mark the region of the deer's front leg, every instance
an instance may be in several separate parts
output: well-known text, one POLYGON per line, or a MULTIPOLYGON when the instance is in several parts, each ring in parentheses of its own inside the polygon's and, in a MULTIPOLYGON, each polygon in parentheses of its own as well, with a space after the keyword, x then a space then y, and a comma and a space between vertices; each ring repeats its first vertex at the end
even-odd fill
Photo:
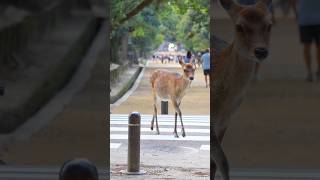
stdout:
MULTIPOLYGON (((213 143, 219 143, 219 145, 222 149, 221 144, 226 131, 226 128, 217 128, 216 132, 217 133, 213 135, 216 137, 213 143)), ((215 179, 216 169, 217 171, 217 166, 212 158, 210 164, 210 176, 211 176, 213 180, 215 179)), ((228 169, 228 165, 225 165, 223 169, 222 170, 223 176, 229 176, 227 175, 229 170, 228 169)), ((214 156, 212 155, 211 155, 212 157, 214 156)))
MULTIPOLYGON (((211 158, 212 158, 210 164, 211 171, 210 172, 211 179, 215 179, 215 175, 217 167, 218 167, 223 180, 228 180, 230 179, 229 174, 229 166, 227 158, 221 146, 221 142, 214 132, 211 135, 213 143, 213 145, 211 149, 211 158)), ((222 136, 223 138, 223 135, 222 136)))
POLYGON ((179 114, 181 124, 182 128, 182 136, 185 137, 186 136, 183 123, 182 119, 182 115, 179 105, 180 107, 180 101, 179 103, 175 101, 174 102, 173 104, 177 114, 179 114))
POLYGON ((171 102, 172 104, 175 109, 175 121, 174 130, 173 134, 174 132, 174 137, 179 138, 177 131, 177 114, 178 114, 176 110, 177 103, 175 99, 173 98, 172 97, 171 102))
POLYGON ((182 136, 185 137, 186 136, 184 127, 182 119, 181 111, 180 110, 179 115, 180 119, 182 128, 182 136))
POLYGON ((174 133, 174 137, 179 138, 177 131, 177 112, 175 112, 175 120, 174 133))

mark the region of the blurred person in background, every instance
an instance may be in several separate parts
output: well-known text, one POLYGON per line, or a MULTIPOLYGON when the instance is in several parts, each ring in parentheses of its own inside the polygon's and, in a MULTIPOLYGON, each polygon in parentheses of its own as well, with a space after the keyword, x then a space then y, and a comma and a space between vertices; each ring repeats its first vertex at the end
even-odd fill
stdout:
POLYGON ((210 79, 210 50, 208 49, 207 48, 205 52, 201 57, 202 65, 205 79, 206 89, 209 85, 208 84, 208 76, 210 79))
MULTIPOLYGON (((242 5, 252 5, 256 4, 259 0, 237 0, 238 3, 242 5)), ((254 77, 253 77, 255 81, 259 81, 260 79, 260 77, 258 73, 260 68, 260 63, 256 63, 254 73, 254 77)), ((274 10, 273 5, 271 2, 269 6, 268 7, 268 8, 272 15, 272 21, 274 25, 276 22, 274 14, 274 10)))
POLYGON ((188 51, 186 57, 184 59, 184 63, 191 63, 192 56, 191 51, 188 51))
POLYGON ((306 79, 307 82, 313 82, 314 80, 311 64, 311 51, 312 43, 315 42, 316 46, 316 52, 317 50, 316 57, 318 66, 316 74, 316 77, 319 82, 320 78, 320 0, 290 0, 298 23, 300 34, 300 40, 303 45, 304 58, 304 62, 306 67, 307 72, 306 79))

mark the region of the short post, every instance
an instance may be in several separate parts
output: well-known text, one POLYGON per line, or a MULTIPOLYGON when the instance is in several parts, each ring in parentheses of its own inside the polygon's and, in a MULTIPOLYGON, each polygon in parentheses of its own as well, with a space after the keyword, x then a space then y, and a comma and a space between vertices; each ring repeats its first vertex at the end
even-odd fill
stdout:
POLYGON ((141 125, 141 117, 139 112, 133 112, 129 115, 128 128, 128 161, 127 174, 132 175, 137 175, 145 173, 141 171, 140 170, 140 132, 141 128, 140 123, 141 125))
POLYGON ((161 114, 168 114, 168 101, 161 101, 161 114))

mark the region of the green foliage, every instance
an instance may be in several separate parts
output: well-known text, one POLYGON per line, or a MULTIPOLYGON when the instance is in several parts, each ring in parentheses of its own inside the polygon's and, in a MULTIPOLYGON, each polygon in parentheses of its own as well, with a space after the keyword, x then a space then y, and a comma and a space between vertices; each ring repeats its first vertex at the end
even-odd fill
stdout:
MULTIPOLYGON (((153 4, 145 8, 138 14, 127 21, 118 28, 113 30, 111 36, 113 39, 120 38, 125 33, 130 32, 130 36, 133 48, 140 56, 147 55, 156 49, 159 45, 165 41, 175 42, 184 45, 188 50, 199 51, 209 47, 209 0, 155 0, 153 4)), ((144 0, 124 0, 120 1, 116 0, 111 0, 111 18, 112 22, 116 22, 120 19, 124 18, 124 16, 144 0)))

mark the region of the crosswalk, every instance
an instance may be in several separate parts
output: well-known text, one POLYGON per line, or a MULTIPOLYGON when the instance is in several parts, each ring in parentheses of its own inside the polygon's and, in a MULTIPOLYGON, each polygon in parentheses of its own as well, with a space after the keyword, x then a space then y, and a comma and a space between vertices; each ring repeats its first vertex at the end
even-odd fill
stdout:
MULTIPOLYGON (((174 121, 174 115, 158 115, 158 122, 160 131, 160 135, 155 134, 155 130, 151 131, 150 127, 151 123, 152 115, 148 114, 141 114, 141 141, 164 141, 171 142, 184 141, 200 143, 199 150, 208 151, 210 150, 210 117, 207 115, 183 115, 183 121, 186 133, 186 137, 182 137, 179 133, 181 129, 179 118, 178 121, 178 134, 181 136, 178 138, 173 137, 174 121)), ((127 143, 128 135, 128 115, 124 114, 110 114, 110 149, 116 149, 120 148, 127 143)))

